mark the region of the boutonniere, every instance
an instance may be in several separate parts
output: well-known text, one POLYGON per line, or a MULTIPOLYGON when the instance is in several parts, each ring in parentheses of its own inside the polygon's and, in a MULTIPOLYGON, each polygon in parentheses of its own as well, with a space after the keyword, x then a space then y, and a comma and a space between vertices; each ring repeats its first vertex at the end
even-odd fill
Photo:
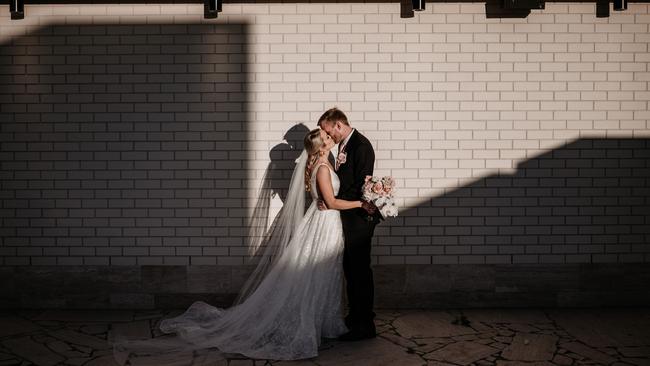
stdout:
POLYGON ((338 154, 337 160, 337 164, 340 165, 345 163, 346 162, 347 154, 346 152, 342 152, 338 154))

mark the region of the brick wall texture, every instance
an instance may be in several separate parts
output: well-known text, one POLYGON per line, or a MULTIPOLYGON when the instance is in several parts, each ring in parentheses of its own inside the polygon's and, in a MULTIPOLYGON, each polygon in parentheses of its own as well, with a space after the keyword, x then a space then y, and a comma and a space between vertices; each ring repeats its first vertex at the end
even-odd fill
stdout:
POLYGON ((272 218, 279 208, 305 131, 314 127, 321 112, 335 105, 346 112, 352 124, 370 139, 376 150, 375 174, 396 177, 401 215, 377 226, 372 257, 376 264, 462 264, 650 262, 650 179, 649 4, 630 3, 628 10, 597 19, 592 3, 548 3, 525 18, 487 18, 482 3, 434 3, 413 18, 400 18, 399 3, 319 3, 225 4, 219 19, 203 19, 203 4, 85 5, 26 5, 24 20, 11 20, 7 5, 0 6, 0 152, 1 197, 0 262, 1 266, 60 265, 239 265, 247 262, 251 217, 272 218))

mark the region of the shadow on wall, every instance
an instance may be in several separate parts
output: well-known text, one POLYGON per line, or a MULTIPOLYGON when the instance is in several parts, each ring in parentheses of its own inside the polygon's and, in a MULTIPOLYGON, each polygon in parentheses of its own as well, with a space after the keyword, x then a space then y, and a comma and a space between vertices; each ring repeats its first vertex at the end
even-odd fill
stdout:
MULTIPOLYGON (((246 24, 51 25, 0 46, 0 118, 1 236, 0 255, 3 277, 13 279, 4 294, 7 304, 72 307, 178 305, 182 294, 192 301, 200 294, 209 294, 214 303, 228 302, 249 273, 246 266, 200 266, 240 263, 247 250, 244 243, 247 208, 258 204, 247 200, 250 187, 250 131, 247 113, 246 24), (102 267, 115 264, 136 265, 142 268, 102 267), (71 270, 47 265, 70 265, 71 270)), ((491 176, 401 211, 400 217, 384 222, 377 228, 375 254, 406 262, 407 256, 426 258, 422 267, 401 265, 376 271, 380 303, 393 306, 425 293, 464 290, 479 298, 512 287, 524 276, 534 291, 583 285, 570 283, 554 268, 535 279, 513 267, 499 273, 498 264, 629 262, 648 261, 650 232, 650 150, 646 139, 582 139, 524 162, 513 175, 491 176), (451 269, 443 264, 496 264, 498 265, 451 269)), ((307 127, 297 124, 285 137, 286 142, 273 148, 263 187, 282 199, 307 127)), ((610 289, 637 286, 642 280, 603 282, 626 275, 623 265, 586 285, 610 289)), ((444 305, 464 300, 451 293, 444 305)), ((498 300, 514 297, 505 291, 498 300)))
POLYGON ((513 174, 489 176, 402 211, 397 219, 388 220, 377 228, 374 252, 387 254, 404 261, 410 256, 423 256, 427 261, 410 261, 408 265, 376 266, 377 303, 389 307, 573 306, 643 306, 650 301, 650 294, 647 290, 650 279, 646 264, 650 258, 650 139, 579 139, 578 140, 520 163, 513 174))
POLYGON ((378 228, 379 245, 397 245, 400 252, 394 255, 431 255, 441 261, 433 263, 555 263, 644 262, 644 255, 650 254, 650 139, 580 139, 520 163, 513 174, 489 176, 402 211, 399 217, 378 228))
MULTIPOLYGON (((256 243, 261 242, 273 220, 271 216, 271 205, 273 198, 277 196, 283 204, 285 202, 289 187, 289 185, 296 162, 304 147, 304 137, 310 130, 303 124, 297 124, 287 131, 283 137, 283 142, 274 146, 269 153, 269 162, 262 178, 262 182, 256 199, 256 203, 249 221, 247 225, 249 232, 249 237, 253 238, 251 241, 256 243)), ((263 247, 251 244, 248 251, 248 255, 255 257, 263 254, 263 247)), ((257 259, 252 257, 250 263, 252 263, 257 259)), ((273 217, 277 218, 277 214, 273 217)))
POLYGON ((0 105, 2 256, 6 265, 31 265, 188 264, 189 255, 207 260, 193 264, 215 264, 217 256, 228 256, 230 246, 242 246, 243 234, 234 229, 245 225, 248 203, 250 133, 247 113, 246 24, 141 24, 63 25, 53 24, 0 45, 0 105))

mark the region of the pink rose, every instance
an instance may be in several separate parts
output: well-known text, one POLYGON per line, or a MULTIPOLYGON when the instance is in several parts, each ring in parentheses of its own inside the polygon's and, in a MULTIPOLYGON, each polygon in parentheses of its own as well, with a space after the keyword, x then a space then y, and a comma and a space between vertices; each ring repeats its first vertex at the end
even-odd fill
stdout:
POLYGON ((392 187, 389 185, 384 185, 384 188, 383 189, 386 194, 391 194, 392 190, 392 187))
POLYGON ((337 158, 337 161, 339 165, 342 164, 344 164, 346 161, 347 154, 345 153, 340 153, 337 158))
POLYGON ((372 176, 368 175, 365 177, 365 182, 367 182, 371 180, 372 178, 372 176))
POLYGON ((376 193, 378 194, 382 192, 384 188, 382 183, 380 182, 378 182, 374 184, 372 189, 374 193, 376 193))

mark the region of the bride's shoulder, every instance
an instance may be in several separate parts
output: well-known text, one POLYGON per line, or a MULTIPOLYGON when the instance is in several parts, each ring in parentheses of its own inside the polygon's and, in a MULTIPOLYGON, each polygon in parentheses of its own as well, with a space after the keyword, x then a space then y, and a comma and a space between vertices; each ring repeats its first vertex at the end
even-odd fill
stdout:
POLYGON ((329 162, 321 160, 320 160, 316 163, 315 167, 315 171, 319 171, 322 168, 324 168, 324 170, 329 170, 333 169, 329 163, 329 162))
POLYGON ((319 160, 318 164, 320 165, 318 166, 325 166, 330 169, 334 169, 333 168, 328 160, 324 159, 323 160, 319 160))

